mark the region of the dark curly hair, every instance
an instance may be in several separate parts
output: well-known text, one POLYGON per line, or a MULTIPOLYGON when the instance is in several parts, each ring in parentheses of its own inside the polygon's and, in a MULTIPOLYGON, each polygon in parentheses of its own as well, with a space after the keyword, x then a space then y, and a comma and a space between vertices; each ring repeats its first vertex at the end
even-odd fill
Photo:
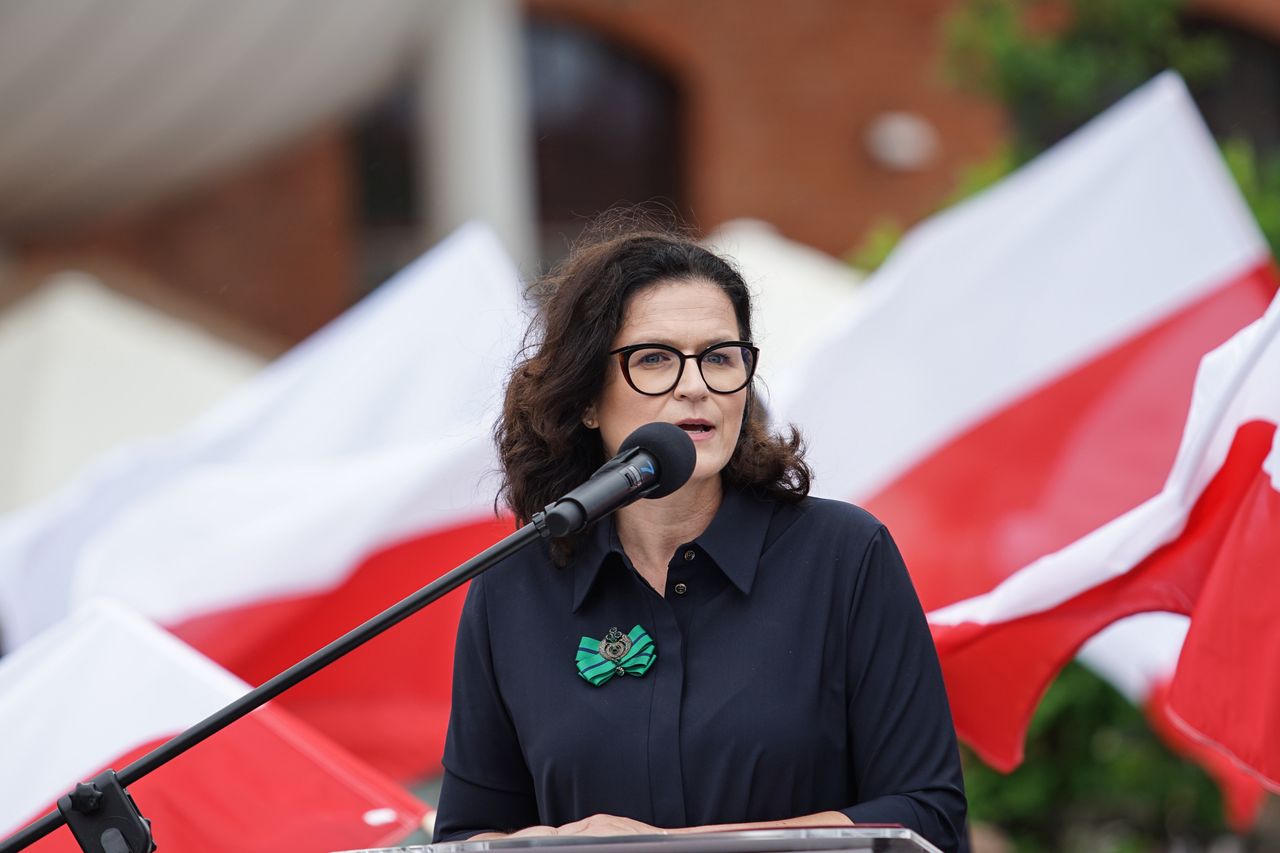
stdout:
MULTIPOLYGON (((750 295, 743 278, 731 265, 684 234, 650 225, 646 228, 602 234, 600 225, 572 250, 568 258, 529 288, 536 310, 526 338, 524 350, 509 379, 495 435, 503 477, 498 500, 507 503, 521 524, 590 476, 605 460, 599 432, 583 426, 582 415, 602 394, 610 351, 630 299, 652 284, 674 280, 704 280, 719 286, 731 300, 742 340, 751 340, 750 295)), ((807 495, 812 473, 803 459, 803 439, 793 426, 786 437, 770 433, 752 381, 738 443, 722 475, 726 484, 792 503, 807 495)), ((557 565, 567 564, 574 546, 569 538, 552 542, 552 554, 557 565)))

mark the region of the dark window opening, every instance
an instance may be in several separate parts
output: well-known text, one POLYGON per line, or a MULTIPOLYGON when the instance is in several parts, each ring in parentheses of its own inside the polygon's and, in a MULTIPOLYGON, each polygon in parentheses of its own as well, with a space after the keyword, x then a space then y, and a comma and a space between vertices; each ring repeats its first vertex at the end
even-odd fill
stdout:
POLYGON ((1196 86, 1195 99, 1215 137, 1221 140, 1240 138, 1252 142, 1258 152, 1280 150, 1280 59, 1280 46, 1252 32, 1226 24, 1191 18, 1186 24, 1186 30, 1192 35, 1212 35, 1225 45, 1230 58, 1225 71, 1212 81, 1196 86))
POLYGON ((416 88, 407 82, 392 89, 357 119, 350 134, 355 191, 358 251, 359 296, 370 291, 407 265, 428 247, 422 221, 420 195, 422 188, 419 165, 416 88))
POLYGON ((538 232, 540 255, 545 266, 558 261, 593 216, 618 204, 657 204, 688 220, 684 187, 680 92, 675 82, 644 58, 623 49, 584 28, 561 22, 534 20, 525 27, 538 193, 538 232))

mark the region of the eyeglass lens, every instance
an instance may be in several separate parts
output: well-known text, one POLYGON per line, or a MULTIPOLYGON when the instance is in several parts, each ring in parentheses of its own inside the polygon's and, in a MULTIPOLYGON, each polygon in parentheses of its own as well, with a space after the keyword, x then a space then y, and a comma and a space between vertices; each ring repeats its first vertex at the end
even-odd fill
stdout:
MULTIPOLYGON (((635 350, 630 353, 626 365, 631 382, 641 393, 660 394, 672 390, 679 380, 682 365, 686 359, 667 349, 654 347, 635 350)), ((731 393, 744 387, 752 373, 753 352, 739 345, 727 344, 706 350, 697 359, 704 381, 711 390, 723 393, 731 393)))

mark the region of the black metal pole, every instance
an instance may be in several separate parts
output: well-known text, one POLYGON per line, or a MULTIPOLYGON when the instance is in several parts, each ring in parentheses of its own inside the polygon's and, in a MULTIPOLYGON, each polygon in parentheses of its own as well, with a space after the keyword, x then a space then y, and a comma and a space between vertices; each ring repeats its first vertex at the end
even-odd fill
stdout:
MULTIPOLYGON (((130 764, 117 774, 120 784, 127 787, 194 746, 340 658, 545 534, 540 512, 537 518, 469 560, 264 683, 130 764)), ((17 853, 67 822, 56 809, 0 843, 0 853, 17 853)))

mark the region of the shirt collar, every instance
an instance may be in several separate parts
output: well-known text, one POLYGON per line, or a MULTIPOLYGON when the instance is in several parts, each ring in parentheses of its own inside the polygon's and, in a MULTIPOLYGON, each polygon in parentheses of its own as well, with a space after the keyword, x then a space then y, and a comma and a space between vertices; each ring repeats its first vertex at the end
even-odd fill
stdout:
MULTIPOLYGON (((702 549, 740 591, 747 595, 751 592, 773 507, 772 502, 731 488, 726 488, 720 507, 707 529, 691 543, 682 543, 681 549, 692 543, 702 549)), ((615 560, 625 565, 624 554, 615 532, 613 516, 601 521, 578 539, 571 565, 574 575, 573 610, 579 609, 606 563, 615 560)))

